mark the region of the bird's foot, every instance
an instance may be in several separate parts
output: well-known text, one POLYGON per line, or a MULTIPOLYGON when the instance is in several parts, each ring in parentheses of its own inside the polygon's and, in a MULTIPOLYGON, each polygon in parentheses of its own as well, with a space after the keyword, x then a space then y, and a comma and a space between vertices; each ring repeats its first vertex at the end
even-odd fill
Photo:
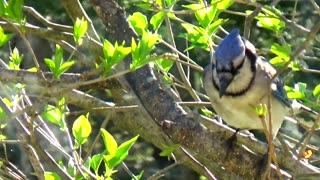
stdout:
POLYGON ((270 172, 271 158, 269 152, 269 151, 265 154, 264 154, 259 164, 259 167, 257 171, 258 171, 255 179, 270 179, 270 172))
POLYGON ((234 133, 231 137, 227 139, 226 143, 227 147, 227 152, 226 156, 228 157, 229 154, 233 149, 236 144, 237 140, 237 135, 240 130, 241 129, 236 129, 234 133))

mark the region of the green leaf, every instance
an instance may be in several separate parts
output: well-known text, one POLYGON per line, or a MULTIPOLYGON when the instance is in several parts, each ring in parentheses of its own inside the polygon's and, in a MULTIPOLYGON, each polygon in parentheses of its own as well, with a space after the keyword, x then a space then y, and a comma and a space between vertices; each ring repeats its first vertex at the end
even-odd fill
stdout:
POLYGON ((61 120, 61 113, 58 108, 55 108, 55 107, 51 105, 47 105, 45 108, 45 109, 41 116, 46 120, 48 120, 48 121, 53 123, 59 125, 61 120))
MULTIPOLYGON (((285 26, 285 22, 284 22, 278 18, 275 14, 270 11, 266 10, 264 13, 260 13, 254 18, 258 20, 257 25, 264 28, 277 32, 281 32, 285 26)), ((246 12, 251 14, 253 12, 251 11, 246 11, 246 12)), ((275 9, 278 13, 282 13, 279 10, 275 9)), ((267 6, 265 7, 269 7, 269 8, 271 7, 267 6)))
POLYGON ((300 82, 296 84, 295 83, 295 88, 302 92, 303 93, 307 92, 306 91, 307 84, 306 83, 302 83, 300 82), (297 85, 297 88, 296 87, 297 85))
POLYGON ((32 68, 27 69, 27 71, 32 72, 37 72, 37 68, 36 67, 32 67, 32 68))
POLYGON ((147 32, 143 33, 141 41, 137 44, 136 43, 133 39, 132 41, 131 50, 132 58, 133 60, 131 65, 130 63, 130 70, 133 71, 143 66, 149 62, 149 58, 148 57, 151 51, 156 43, 159 39, 159 35, 155 33, 156 34, 154 34, 150 32, 147 32))
POLYGON ((291 61, 288 67, 289 67, 294 71, 300 71, 303 66, 301 63, 301 61, 291 61))
POLYGON ((293 99, 303 99, 305 97, 304 94, 298 91, 291 91, 293 92, 288 92, 287 94, 288 98, 293 99))
POLYGON ((144 3, 138 3, 134 4, 134 5, 142 9, 148 10, 151 11, 154 9, 152 5, 149 3, 148 4, 144 3))
MULTIPOLYGON (((6 7, 7 5, 5 0, 0 0, 0 16, 4 16, 5 14, 6 7)), ((1 30, 1 26, 0 28, 1 30)), ((0 46, 1 48, 1 44, 0 46)))
MULTIPOLYGON (((73 177, 76 175, 76 171, 75 167, 73 163, 68 163, 68 164, 67 168, 64 168, 64 169, 67 173, 73 177)), ((74 179, 76 179, 75 177, 74 179)))
POLYGON ((173 20, 179 20, 179 18, 172 12, 167 12, 167 14, 166 15, 173 20))
POLYGON ((65 125, 63 121, 64 115, 61 109, 55 107, 51 105, 46 105, 44 112, 41 115, 42 118, 46 120, 59 126, 60 126, 61 130, 65 131, 65 125))
POLYGON ((152 26, 154 31, 157 31, 162 23, 165 17, 165 16, 164 12, 158 12, 157 14, 153 15, 151 19, 150 18, 150 23, 152 26))
POLYGON ((110 72, 112 67, 116 64, 121 61, 131 52, 131 48, 129 47, 124 47, 124 42, 120 45, 116 42, 114 47, 107 39, 103 40, 103 50, 105 59, 102 64, 103 64, 104 70, 104 75, 106 75, 110 72))
POLYGON ((111 158, 108 162, 110 170, 111 169, 112 169, 123 161, 128 155, 128 153, 133 144, 135 143, 139 136, 138 134, 137 136, 136 136, 120 145, 117 150, 115 156, 111 158))
MULTIPOLYGON (((8 118, 8 117, 5 111, 0 107, 0 121, 5 120, 8 118)), ((0 128, 1 130, 1 126, 0 128)))
POLYGON ((145 32, 147 31, 147 27, 148 25, 146 16, 139 12, 136 12, 134 13, 128 17, 128 20, 133 27, 136 32, 140 35, 141 35, 145 32))
POLYGON ((10 57, 10 61, 11 59, 13 63, 18 66, 20 65, 23 58, 23 56, 24 58, 23 53, 20 57, 19 50, 16 48, 15 47, 10 57))
POLYGON ((7 18, 8 17, 12 20, 17 22, 20 23, 24 20, 22 18, 23 14, 22 12, 23 4, 23 0, 10 0, 6 9, 7 14, 7 18))
POLYGON ((8 106, 11 107, 16 104, 15 103, 15 102, 8 100, 10 99, 4 98, 3 99, 4 103, 8 106))
POLYGON ((104 158, 105 164, 104 162, 105 166, 104 173, 103 177, 104 175, 104 180, 114 180, 110 177, 116 172, 118 171, 116 170, 110 169, 108 164, 106 162, 105 155, 104 158))
POLYGON ((0 134, 0 141, 5 140, 8 138, 4 135, 0 134))
MULTIPOLYGON (((165 0, 167 6, 171 6, 175 1, 176 3, 176 0, 165 0)), ((160 1, 161 3, 161 0, 160 1)))
POLYGON ((106 154, 112 156, 112 157, 115 156, 118 146, 117 143, 111 134, 110 134, 104 129, 100 129, 101 131, 102 138, 103 138, 106 149, 106 154))
POLYGON ((53 172, 44 172, 44 176, 45 180, 61 180, 61 177, 57 174, 59 173, 53 172))
POLYGON ((188 23, 182 23, 181 26, 186 30, 188 34, 196 34, 197 36, 201 36, 200 35, 205 33, 205 30, 203 29, 188 23))
POLYGON ((216 115, 211 111, 206 108, 202 108, 201 111, 207 116, 211 117, 215 117, 216 115))
POLYGON ((105 39, 103 41, 103 51, 105 59, 111 59, 113 56, 115 50, 113 49, 115 49, 111 42, 105 39))
POLYGON ((54 74, 56 73, 54 73, 56 68, 55 67, 55 63, 52 59, 46 58, 44 60, 45 63, 49 68, 52 73, 54 74))
POLYGON ((136 141, 138 139, 139 135, 136 136, 125 142, 120 145, 117 150, 116 155, 118 157, 122 160, 124 160, 127 156, 129 151, 132 146, 136 141))
POLYGON ((277 66, 281 66, 285 65, 287 61, 286 61, 282 58, 278 56, 277 56, 273 58, 269 61, 270 63, 271 64, 277 66))
MULTIPOLYGON (((0 119, 0 125, 0 129, 5 129, 6 128, 8 124, 6 123, 1 123, 1 121, 5 120, 4 119, 0 119)), ((3 136, 5 137, 4 134, 3 136)))
MULTIPOLYGON (((154 11, 155 8, 153 7, 157 7, 161 8, 163 7, 162 4, 162 0, 152 0, 154 1, 146 0, 141 0, 141 4, 138 0, 137 2, 139 2, 134 4, 134 5, 143 9, 149 10, 150 11, 154 11)), ((167 4, 168 7, 171 4, 167 4)))
POLYGON ((64 63, 60 66, 60 67, 57 73, 59 74, 59 76, 69 69, 69 68, 73 66, 75 62, 73 61, 69 61, 64 63))
POLYGON ((84 166, 88 169, 92 168, 91 167, 91 160, 92 160, 90 156, 89 156, 84 164, 84 166))
POLYGON ((229 20, 227 19, 219 19, 217 20, 211 24, 210 24, 208 32, 209 37, 210 36, 216 32, 218 30, 219 26, 223 25, 224 24, 229 20))
POLYGON ((97 174, 101 163, 103 159, 103 155, 104 155, 102 152, 101 154, 97 154, 93 156, 91 160, 90 165, 95 172, 97 174))
POLYGON ((63 62, 63 50, 60 45, 56 44, 56 48, 55 55, 54 59, 55 65, 56 70, 58 70, 63 62))
POLYGON ((195 11, 195 14, 196 18, 201 26, 204 28, 208 27, 211 23, 213 20, 216 14, 217 10, 216 6, 218 5, 216 4, 212 4, 211 6, 207 7, 202 3, 200 4, 196 4, 184 5, 184 7, 195 11))
POLYGON ((72 66, 73 66, 75 62, 73 61, 71 61, 64 63, 63 56, 63 49, 59 46, 61 45, 56 44, 56 49, 54 58, 53 58, 54 60, 47 58, 44 59, 45 63, 49 68, 51 72, 52 72, 55 79, 58 79, 61 75, 62 74, 66 71, 72 66))
POLYGON ((291 50, 291 46, 290 44, 286 44, 282 45, 282 46, 276 43, 274 43, 271 47, 270 51, 278 56, 287 62, 288 60, 289 62, 291 50))
POLYGON ((207 35, 206 30, 201 27, 195 26, 191 24, 186 23, 182 23, 181 26, 186 29, 187 33, 185 36, 192 44, 189 49, 191 49, 195 47, 206 48, 210 45, 210 37, 207 35))
POLYGON ((155 33, 156 34, 149 32, 145 33, 144 33, 140 42, 141 48, 140 50, 141 54, 149 55, 154 46, 159 39, 159 35, 155 33))
POLYGON ((255 111, 258 116, 264 118, 268 115, 267 114, 268 109, 267 104, 259 104, 259 105, 255 107, 255 111))
POLYGON ((218 1, 217 6, 217 8, 218 10, 225 9, 229 8, 233 3, 233 1, 231 0, 220 0, 222 1, 218 1))
POLYGON ((319 84, 314 88, 313 92, 313 96, 317 98, 320 97, 320 84, 319 84))
POLYGON ((260 17, 256 19, 258 19, 258 21, 257 26, 266 28, 267 29, 274 31, 281 31, 285 26, 284 22, 280 21, 279 19, 266 17, 260 17))
POLYGON ((165 59, 159 59, 155 61, 158 66, 166 72, 170 72, 169 71, 173 65, 174 63, 175 62, 165 59))
POLYGON ((131 52, 131 48, 130 47, 126 47, 122 46, 124 45, 124 41, 122 44, 123 45, 118 45, 116 41, 114 56, 113 54, 112 61, 113 62, 111 63, 116 64, 122 60, 131 52))
POLYGON ((77 118, 73 124, 72 131, 77 143, 75 148, 77 148, 81 145, 85 143, 87 140, 87 139, 91 133, 91 127, 90 123, 88 119, 88 114, 87 117, 81 114, 81 116, 77 118))
MULTIPOLYGON (((271 59, 270 62, 272 64, 276 66, 282 66, 284 65, 290 60, 291 46, 290 44, 286 44, 282 45, 282 46, 276 43, 275 43, 271 46, 270 51, 273 53, 277 55, 277 56, 271 59)), ((295 66, 294 66, 291 62, 291 65, 293 69, 297 67, 295 66)))
POLYGON ((3 29, 2 28, 1 26, 0 28, 0 48, 2 46, 10 40, 14 35, 15 34, 5 34, 3 29))
MULTIPOLYGON (((58 107, 61 112, 64 113, 66 109, 66 105, 65 98, 61 98, 58 102, 58 107)), ((65 116, 61 117, 64 118, 64 117, 65 116)))
MULTIPOLYGON (((142 170, 139 174, 135 176, 136 178, 136 179, 140 180, 142 178, 144 171, 142 170)), ((130 180, 135 180, 133 178, 130 180)))
POLYGON ((134 38, 132 38, 131 49, 131 55, 133 60, 138 59, 139 59, 140 56, 139 55, 138 47, 136 43, 134 38))
POLYGON ((82 45, 82 38, 85 34, 87 31, 88 27, 88 23, 84 18, 83 16, 80 20, 77 16, 77 18, 74 25, 74 38, 78 46, 82 45))
POLYGON ((180 145, 178 144, 173 144, 175 145, 167 146, 165 145, 164 149, 162 151, 159 155, 162 156, 169 156, 167 157, 171 156, 171 154, 179 148, 180 148, 180 145))
POLYGON ((287 93, 288 98, 293 99, 304 99, 305 97, 306 88, 307 84, 305 83, 300 83, 300 82, 296 84, 295 83, 294 88, 287 86, 285 86, 285 91, 286 89, 287 93))
POLYGON ((18 49, 16 48, 15 47, 9 58, 11 60, 12 64, 11 66, 8 66, 12 69, 16 70, 20 70, 20 66, 21 62, 24 57, 24 56, 22 53, 20 56, 18 49))

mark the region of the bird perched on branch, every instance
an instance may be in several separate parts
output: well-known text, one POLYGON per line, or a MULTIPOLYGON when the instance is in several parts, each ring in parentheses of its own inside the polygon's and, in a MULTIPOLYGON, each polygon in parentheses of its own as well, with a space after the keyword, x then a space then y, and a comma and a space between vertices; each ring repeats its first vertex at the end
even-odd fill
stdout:
POLYGON ((276 74, 276 70, 267 62, 257 55, 255 48, 250 42, 239 35, 239 29, 234 29, 228 34, 218 46, 213 57, 211 57, 211 63, 204 69, 203 81, 204 87, 214 109, 221 118, 229 125, 239 129, 247 129, 264 130, 260 115, 257 113, 257 109, 261 104, 270 105, 265 117, 267 128, 271 117, 272 125, 271 134, 275 137, 284 119, 285 114, 290 110, 291 102, 287 97, 281 81, 277 78, 272 77, 276 74))

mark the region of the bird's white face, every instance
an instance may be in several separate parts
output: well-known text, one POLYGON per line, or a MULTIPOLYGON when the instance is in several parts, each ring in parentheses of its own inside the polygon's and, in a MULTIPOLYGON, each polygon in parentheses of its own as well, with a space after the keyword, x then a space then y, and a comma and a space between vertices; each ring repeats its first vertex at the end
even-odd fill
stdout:
POLYGON ((217 85, 219 89, 221 88, 221 84, 220 83, 224 81, 228 81, 230 82, 227 87, 223 95, 228 96, 232 96, 236 95, 241 94, 248 90, 248 88, 252 82, 254 77, 255 72, 252 67, 254 65, 251 60, 247 56, 243 55, 234 59, 230 62, 225 62, 221 61, 220 63, 217 62, 213 63, 218 65, 213 69, 213 76, 215 84, 217 85))
POLYGON ((251 65, 252 65, 250 61, 246 56, 243 60, 243 64, 237 69, 237 73, 234 75, 233 79, 229 85, 229 86, 227 89, 226 93, 235 94, 241 93, 248 90, 249 86, 250 87, 254 77, 255 73, 255 72, 251 70, 251 65))

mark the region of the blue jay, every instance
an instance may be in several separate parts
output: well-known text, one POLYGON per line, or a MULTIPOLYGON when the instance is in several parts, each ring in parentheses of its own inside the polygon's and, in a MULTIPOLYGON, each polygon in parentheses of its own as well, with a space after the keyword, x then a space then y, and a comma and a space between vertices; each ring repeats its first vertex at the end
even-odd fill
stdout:
POLYGON ((263 130, 263 126, 260 118, 254 109, 261 104, 268 104, 268 97, 270 94, 270 99, 271 113, 267 113, 266 122, 268 127, 269 114, 271 114, 272 126, 271 134, 275 137, 284 119, 285 114, 290 110, 291 102, 287 97, 281 81, 278 79, 271 80, 277 71, 267 62, 262 60, 256 53, 255 47, 247 40, 241 37, 238 29, 233 29, 223 40, 218 46, 215 53, 211 58, 211 63, 205 68, 203 78, 203 85, 214 109, 221 118, 229 125, 239 129, 248 129, 263 130))

